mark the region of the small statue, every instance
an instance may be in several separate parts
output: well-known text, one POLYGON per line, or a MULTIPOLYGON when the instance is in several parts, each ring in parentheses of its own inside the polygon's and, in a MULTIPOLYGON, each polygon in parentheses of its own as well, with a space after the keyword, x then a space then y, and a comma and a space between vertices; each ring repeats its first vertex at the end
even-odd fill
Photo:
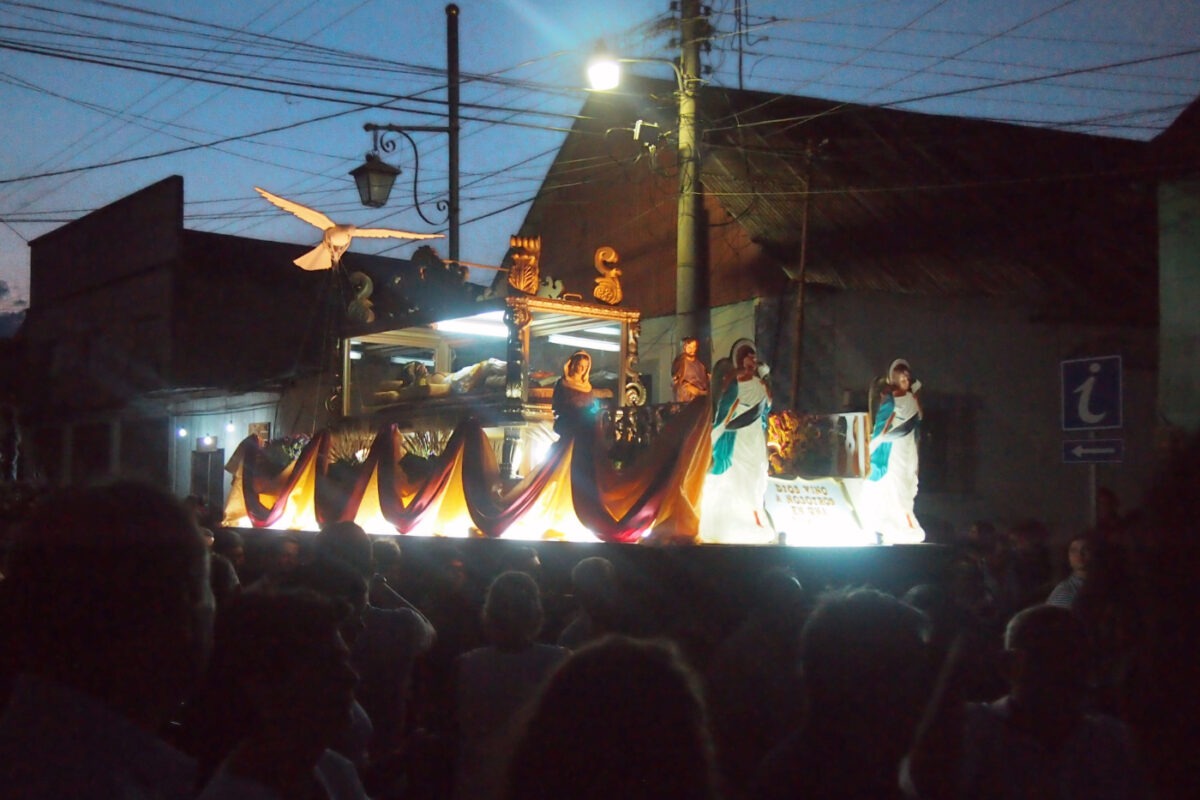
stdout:
POLYGON ((510 236, 510 251, 511 263, 508 272, 508 282, 511 287, 525 294, 534 295, 538 293, 540 283, 539 274, 539 261, 541 246, 540 236, 536 237, 528 237, 510 236))
POLYGON ((351 321, 368 324, 375 322, 376 316, 373 306, 373 302, 370 298, 373 292, 374 286, 373 282, 367 274, 360 271, 354 271, 349 277, 351 288, 355 296, 349 303, 347 309, 347 316, 351 321))
POLYGON ((681 352, 675 359, 672 365, 672 378, 674 401, 678 403, 686 403, 698 397, 708 395, 710 382, 708 370, 698 357, 699 341, 694 337, 684 337, 681 344, 681 352))
POLYGON ((601 276, 595 280, 594 297, 599 301, 612 305, 619 304, 623 298, 623 293, 618 279, 622 273, 618 266, 619 262, 619 256, 613 247, 603 245, 594 252, 594 266, 601 276))
POLYGON ((596 398, 590 379, 592 360, 590 354, 583 350, 578 350, 569 357, 563 368, 563 376, 555 383, 552 399, 552 406, 554 417, 554 431, 560 436, 571 435, 587 430, 593 425, 598 409, 596 398))
POLYGON ((551 299, 560 297, 563 293, 564 285, 562 279, 556 279, 552 276, 546 276, 541 279, 540 285, 537 292, 537 296, 551 299))

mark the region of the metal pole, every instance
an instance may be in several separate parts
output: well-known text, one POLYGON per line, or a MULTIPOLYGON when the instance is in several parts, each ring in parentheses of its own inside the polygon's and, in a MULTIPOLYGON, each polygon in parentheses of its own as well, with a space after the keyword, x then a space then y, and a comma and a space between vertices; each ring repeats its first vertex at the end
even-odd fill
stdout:
POLYGON ((799 264, 796 271, 795 324, 795 339, 793 344, 792 361, 791 405, 793 410, 800 411, 799 397, 802 380, 804 333, 804 316, 805 278, 807 255, 807 237, 811 191, 813 148, 811 141, 805 144, 805 171, 800 240, 799 264))
POLYGON ((699 331, 697 315, 699 304, 700 283, 698 279, 698 246, 700 202, 700 163, 697 137, 696 94, 700 69, 700 43, 702 29, 699 0, 682 0, 680 29, 681 37, 678 142, 679 174, 679 192, 677 218, 676 309, 676 339, 692 335, 705 340, 707 331, 699 331))
POLYGON ((450 261, 458 262, 460 258, 459 155, 459 88, 460 80, 458 24, 459 7, 454 4, 448 4, 445 9, 447 20, 447 62, 448 74, 449 144, 448 148, 449 172, 448 243, 450 261))

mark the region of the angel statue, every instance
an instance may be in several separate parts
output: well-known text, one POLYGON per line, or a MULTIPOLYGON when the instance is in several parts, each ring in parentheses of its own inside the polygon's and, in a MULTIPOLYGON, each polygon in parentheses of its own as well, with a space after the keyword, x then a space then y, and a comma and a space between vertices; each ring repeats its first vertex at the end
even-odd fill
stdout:
POLYGON ((384 228, 362 228, 349 224, 337 224, 323 213, 271 193, 256 186, 256 191, 272 204, 323 230, 323 241, 312 250, 294 260, 295 264, 305 270, 312 271, 330 269, 338 265, 342 256, 348 249, 354 237, 376 238, 425 239, 442 238, 443 234, 424 234, 384 228))
POLYGON ((921 400, 921 382, 914 379, 909 361, 898 357, 890 365, 886 381, 876 381, 878 394, 873 399, 874 423, 869 443, 870 469, 863 487, 865 521, 871 525, 883 544, 921 543, 926 535, 914 513, 914 501, 918 490, 919 450, 918 445, 920 425, 923 415, 921 400))

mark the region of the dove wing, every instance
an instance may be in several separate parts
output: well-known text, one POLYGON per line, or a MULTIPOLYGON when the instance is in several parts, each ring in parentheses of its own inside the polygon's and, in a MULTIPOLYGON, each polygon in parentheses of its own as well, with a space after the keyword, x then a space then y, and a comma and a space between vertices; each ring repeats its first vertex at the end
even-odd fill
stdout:
POLYGON ((355 228, 352 234, 356 237, 373 238, 392 238, 423 239, 444 238, 444 234, 424 234, 384 228, 355 228))
POLYGON ((258 187, 254 187, 256 191, 272 204, 292 214, 322 230, 332 228, 335 224, 329 217, 318 211, 276 195, 258 187))

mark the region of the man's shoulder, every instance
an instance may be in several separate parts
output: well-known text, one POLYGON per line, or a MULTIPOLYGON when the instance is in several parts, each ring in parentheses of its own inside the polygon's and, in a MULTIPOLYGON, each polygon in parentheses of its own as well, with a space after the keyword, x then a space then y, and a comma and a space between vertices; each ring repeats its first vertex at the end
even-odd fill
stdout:
POLYGON ((180 798, 190 796, 195 777, 195 762, 93 697, 75 689, 31 675, 19 676, 8 706, 0 717, 0 797, 15 798, 72 797, 180 798))

